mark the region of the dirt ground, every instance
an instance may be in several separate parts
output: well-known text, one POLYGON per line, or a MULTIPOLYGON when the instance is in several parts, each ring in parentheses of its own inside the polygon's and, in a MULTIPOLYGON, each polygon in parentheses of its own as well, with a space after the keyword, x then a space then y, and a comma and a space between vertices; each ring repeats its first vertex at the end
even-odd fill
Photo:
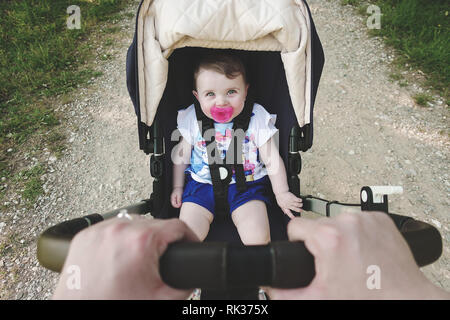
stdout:
MULTIPOLYGON (((390 197, 390 211, 430 223, 440 231, 444 245, 443 254, 437 262, 422 269, 426 276, 438 286, 450 291, 449 168, 449 108, 439 99, 427 107, 415 105, 412 95, 423 90, 412 81, 406 88, 391 80, 393 53, 383 45, 381 40, 368 37, 365 19, 357 15, 351 7, 342 7, 338 1, 313 0, 309 2, 316 27, 324 48, 326 61, 315 105, 314 120, 314 141, 312 149, 302 154, 303 166, 301 177, 302 194, 310 194, 331 200, 357 203, 362 185, 399 185, 404 187, 404 194, 390 197)), ((50 299, 59 275, 40 266, 36 258, 36 240, 40 233, 50 226, 62 221, 94 212, 100 213, 148 198, 152 187, 149 169, 149 157, 139 150, 136 119, 126 86, 125 61, 127 48, 131 42, 134 30, 134 17, 120 22, 121 33, 114 35, 115 44, 109 51, 113 59, 98 62, 97 68, 104 76, 94 80, 92 85, 73 94, 73 99, 56 107, 67 115, 68 147, 63 157, 57 159, 48 151, 39 160, 49 168, 43 178, 45 194, 40 197, 32 211, 11 205, 9 210, 1 215, 0 231, 2 235, 8 234, 15 241, 7 255, 0 257, 0 285, 1 299, 50 299)), ((135 13, 139 1, 133 1, 127 11, 135 13)), ((404 73, 405 78, 415 78, 410 71, 404 73)))

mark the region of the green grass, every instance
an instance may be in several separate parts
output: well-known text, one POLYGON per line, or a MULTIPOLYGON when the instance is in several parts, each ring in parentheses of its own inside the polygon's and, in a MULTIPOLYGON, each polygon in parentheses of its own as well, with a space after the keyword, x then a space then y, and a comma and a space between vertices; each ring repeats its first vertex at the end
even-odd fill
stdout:
POLYGON ((413 98, 417 104, 421 106, 425 106, 426 107, 428 103, 433 101, 433 99, 430 95, 421 93, 413 96, 413 98))
POLYGON ((360 0, 340 0, 344 4, 350 4, 358 7, 360 12, 367 12, 360 8, 366 8, 370 4, 375 4, 381 8, 381 29, 370 30, 371 34, 383 37, 386 43, 397 49, 400 54, 397 63, 401 65, 408 64, 424 72, 427 80, 425 84, 435 88, 448 102, 450 95, 450 20, 448 0, 374 0, 369 2, 360 0))
POLYGON ((23 197, 28 204, 34 203, 37 198, 43 191, 43 183, 40 179, 41 176, 45 171, 42 165, 37 165, 32 168, 21 171, 21 178, 24 184, 24 190, 22 194, 23 197))
MULTIPOLYGON (((44 141, 53 153, 59 154, 63 148, 60 144, 64 139, 56 129, 61 122, 61 116, 57 114, 49 101, 54 97, 64 95, 81 86, 88 84, 90 79, 103 75, 89 67, 88 62, 97 55, 96 45, 88 42, 88 35, 113 33, 121 30, 113 23, 125 18, 120 12, 130 1, 124 0, 9 0, 0 2, 0 178, 5 177, 8 181, 0 183, 0 196, 6 192, 1 188, 2 184, 8 182, 15 174, 12 163, 16 154, 23 151, 25 145, 31 141, 38 146, 44 141), (66 9, 72 4, 80 7, 81 29, 67 29, 67 20, 69 16, 66 9), (100 30, 99 25, 108 21, 104 30, 100 30)), ((25 187, 24 197, 32 201, 39 190, 39 182, 31 176, 25 187)), ((100 60, 107 60, 112 57, 106 53, 100 60)), ((110 40, 109 45, 114 45, 110 40)))
POLYGON ((117 11, 124 7, 126 0, 120 0, 65 1, 59 0, 24 0, 22 1, 1 1, 0 6, 0 113, 0 144, 4 144, 6 135, 11 134, 14 142, 22 142, 36 130, 42 127, 50 127, 59 123, 53 114, 51 106, 35 108, 35 103, 39 98, 53 96, 68 92, 89 79, 96 76, 94 71, 89 69, 82 70, 78 67, 86 62, 92 48, 90 44, 83 42, 99 22, 105 21, 113 17, 117 20, 117 11), (68 29, 66 23, 68 16, 66 10, 69 5, 79 5, 80 11, 81 29, 68 29))
POLYGON ((341 3, 344 5, 352 5, 356 6, 360 4, 361 0, 341 0, 341 3))

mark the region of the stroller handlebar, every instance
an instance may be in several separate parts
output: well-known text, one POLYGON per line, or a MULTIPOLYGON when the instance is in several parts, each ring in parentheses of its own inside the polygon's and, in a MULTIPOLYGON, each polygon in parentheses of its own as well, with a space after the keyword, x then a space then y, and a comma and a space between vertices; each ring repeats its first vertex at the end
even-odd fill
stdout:
MULTIPOLYGON (((268 286, 278 288, 298 288, 308 286, 315 276, 315 269, 314 258, 302 242, 276 241, 267 245, 253 246, 236 245, 223 242, 199 243, 181 242, 171 244, 161 258, 160 263, 160 274, 165 283, 175 288, 184 289, 196 288, 215 289, 244 288, 249 287, 268 286), (183 272, 178 268, 183 264, 183 272)), ((415 220, 411 218, 394 214, 389 214, 408 244, 419 267, 433 263, 439 258, 442 252, 442 241, 441 236, 437 229, 426 223, 415 220)))
POLYGON ((196 288, 222 290, 233 288, 243 288, 263 286, 268 286, 280 288, 294 288, 307 286, 315 276, 314 258, 306 248, 303 242, 276 241, 266 245, 246 246, 221 242, 198 243, 188 242, 172 243, 160 259, 160 274, 165 283, 175 288, 185 289, 196 288), (183 272, 178 268, 183 265, 183 272))
MULTIPOLYGON (((196 288, 219 289, 266 286, 282 288, 295 288, 307 286, 315 276, 314 258, 306 248, 303 242, 276 241, 267 245, 253 246, 238 245, 225 242, 208 242, 204 243, 180 242, 170 244, 160 260, 160 273, 164 282, 173 287, 183 289, 196 288), (179 269, 179 265, 183 265, 183 273, 179 269)), ((132 213, 142 214, 148 210, 149 206, 147 200, 135 205, 115 210, 103 215, 95 214, 67 221, 51 227, 42 233, 38 241, 37 250, 38 259, 42 266, 57 272, 61 271, 72 239, 76 233, 93 224, 116 215, 123 210, 132 213)), ((404 216, 393 214, 389 214, 408 244, 419 267, 434 263, 442 253, 442 239, 438 230, 429 224, 404 216)))

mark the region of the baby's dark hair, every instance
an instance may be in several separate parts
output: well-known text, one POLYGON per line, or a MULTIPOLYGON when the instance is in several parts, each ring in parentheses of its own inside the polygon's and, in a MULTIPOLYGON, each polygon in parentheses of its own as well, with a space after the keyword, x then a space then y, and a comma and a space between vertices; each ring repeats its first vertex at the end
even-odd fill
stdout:
POLYGON ((196 80, 200 69, 212 70, 222 74, 228 78, 233 79, 242 74, 245 83, 248 83, 245 67, 243 63, 240 58, 235 55, 228 54, 224 53, 210 53, 200 57, 197 61, 194 67, 193 78, 193 86, 196 90, 196 80))

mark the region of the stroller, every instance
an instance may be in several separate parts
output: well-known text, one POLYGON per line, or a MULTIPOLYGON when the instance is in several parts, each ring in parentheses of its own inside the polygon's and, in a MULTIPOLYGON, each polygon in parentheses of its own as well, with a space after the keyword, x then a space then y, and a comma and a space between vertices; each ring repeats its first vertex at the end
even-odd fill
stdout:
MULTIPOLYGON (((276 126, 279 130, 279 151, 286 167, 290 192, 303 199, 303 209, 327 216, 337 215, 349 206, 365 211, 374 210, 388 212, 388 195, 397 192, 399 188, 379 187, 362 187, 360 204, 347 204, 301 195, 300 188, 301 157, 299 151, 304 152, 311 148, 313 140, 313 108, 324 62, 324 54, 307 3, 303 0, 242 1, 228 0, 191 1, 169 0, 143 0, 138 9, 134 39, 128 51, 126 65, 128 90, 136 112, 140 149, 151 156, 150 171, 153 180, 153 191, 150 198, 139 203, 100 215, 96 214, 65 222, 48 229, 41 235, 38 245, 38 256, 40 263, 52 270, 60 271, 71 239, 80 230, 96 222, 116 216, 120 212, 143 214, 151 213, 152 217, 165 219, 179 216, 179 210, 171 206, 169 196, 172 189, 172 166, 171 151, 178 141, 172 137, 177 127, 176 118, 177 111, 194 103, 192 92, 192 72, 194 58, 211 51, 225 51, 239 56, 246 66, 250 81, 249 98, 265 107, 269 113, 277 115, 276 126)), ((255 299, 260 285, 270 285, 283 288, 306 286, 314 277, 314 260, 302 243, 287 243, 286 225, 289 220, 274 201, 267 209, 269 220, 272 243, 266 246, 243 247, 228 212, 217 214, 208 235, 204 243, 180 243, 172 245, 161 259, 161 275, 169 285, 179 288, 202 288, 202 299, 255 299), (178 265, 183 265, 184 274, 178 272, 178 265)), ((434 227, 408 217, 390 214, 410 246, 417 263, 422 266, 437 260, 442 252, 441 236, 434 227)))

